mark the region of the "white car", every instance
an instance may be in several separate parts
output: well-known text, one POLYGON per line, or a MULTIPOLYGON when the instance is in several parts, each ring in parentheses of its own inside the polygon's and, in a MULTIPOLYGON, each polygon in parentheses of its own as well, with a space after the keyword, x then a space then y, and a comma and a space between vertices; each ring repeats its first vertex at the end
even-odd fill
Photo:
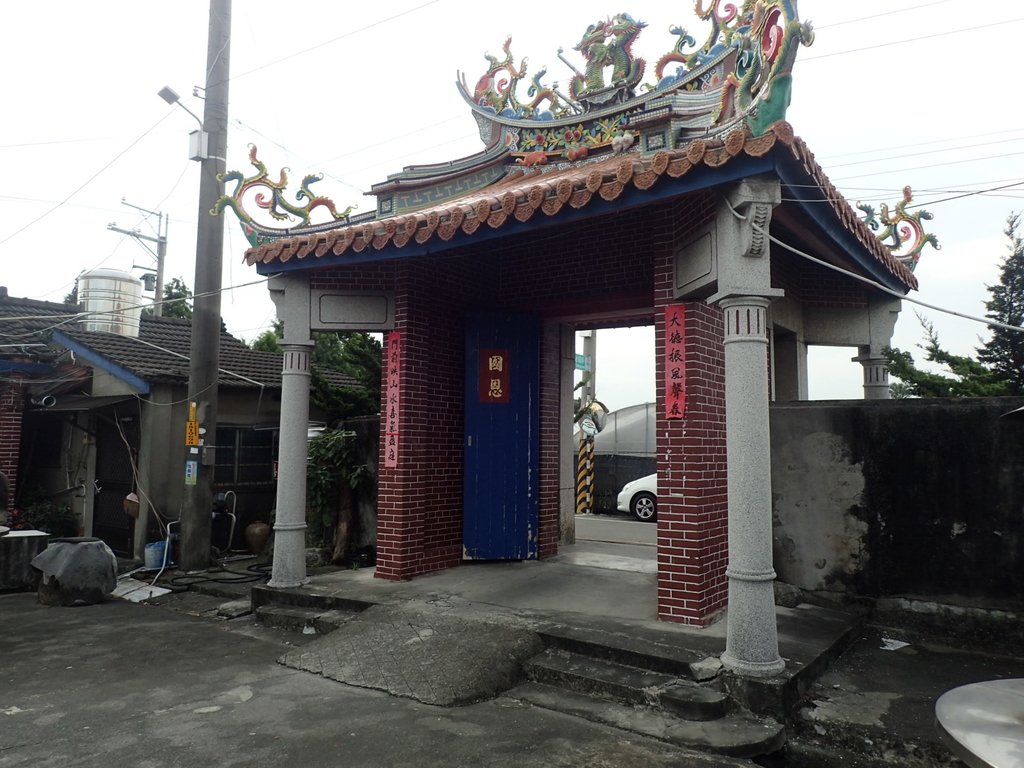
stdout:
POLYGON ((651 522, 656 521, 657 507, 657 474, 653 474, 625 483, 617 498, 617 507, 619 511, 632 513, 638 521, 651 522))

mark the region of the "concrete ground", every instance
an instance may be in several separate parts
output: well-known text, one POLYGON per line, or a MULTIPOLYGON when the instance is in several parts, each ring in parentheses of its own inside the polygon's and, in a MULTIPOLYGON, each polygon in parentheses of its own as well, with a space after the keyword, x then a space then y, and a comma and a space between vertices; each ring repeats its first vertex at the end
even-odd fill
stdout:
POLYGON ((178 611, 115 600, 92 606, 61 608, 40 606, 32 593, 0 594, 0 767, 162 768, 204 766, 259 768, 299 765, 410 768, 497 766, 618 768, 625 765, 740 768, 751 764, 729 758, 706 756, 503 698, 457 708, 434 707, 280 666, 275 659, 304 637, 253 630, 251 618, 213 623, 178 611))
MULTIPOLYGON (((162 607, 115 601, 82 608, 47 608, 37 604, 34 593, 0 595, 0 766, 190 766, 213 762, 227 766, 271 766, 294 761, 365 766, 480 766, 516 763, 528 766, 753 766, 735 759, 703 756, 649 739, 522 704, 504 696, 460 707, 438 707, 335 681, 276 663, 283 656, 299 657, 315 636, 264 629, 238 608, 216 617, 226 598, 192 592, 164 597, 162 607)), ((527 626, 555 621, 576 632, 609 632, 634 642, 686 646, 713 656, 724 648, 724 622, 699 631, 655 621, 654 547, 643 542, 644 524, 604 517, 579 522, 580 542, 549 562, 473 564, 402 583, 373 579, 372 569, 318 573, 307 588, 376 603, 385 611, 414 610, 456 621, 510 619, 527 626), (616 524, 633 544, 616 543, 616 524)), ((872 626, 803 696, 785 753, 758 764, 783 768, 959 765, 939 743, 933 725, 934 701, 946 690, 969 682, 1024 675, 1020 654, 996 653, 969 643, 956 647, 924 632, 872 626)), ((812 608, 778 609, 782 655, 798 666, 813 648, 812 629, 821 624, 812 608)))

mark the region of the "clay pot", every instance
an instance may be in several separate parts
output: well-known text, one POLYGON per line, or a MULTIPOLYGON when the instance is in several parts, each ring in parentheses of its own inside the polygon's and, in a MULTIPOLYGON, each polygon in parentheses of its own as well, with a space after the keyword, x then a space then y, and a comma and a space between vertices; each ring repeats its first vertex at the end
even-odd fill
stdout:
POLYGON ((271 534, 272 529, 268 523, 261 521, 257 521, 248 525, 245 530, 245 540, 249 552, 255 555, 262 553, 271 534))

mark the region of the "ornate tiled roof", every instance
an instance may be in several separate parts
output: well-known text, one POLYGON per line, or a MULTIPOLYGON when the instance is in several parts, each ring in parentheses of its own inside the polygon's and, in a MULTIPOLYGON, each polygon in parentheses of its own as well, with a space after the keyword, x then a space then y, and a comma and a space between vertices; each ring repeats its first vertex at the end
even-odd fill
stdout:
POLYGON ((701 168, 718 169, 741 157, 760 158, 774 152, 795 163, 799 173, 820 190, 820 197, 828 205, 841 227, 853 235, 865 252, 908 288, 917 289, 917 282, 912 273, 894 257, 829 180, 806 145, 785 121, 778 121, 762 135, 754 137, 748 128, 737 128, 719 139, 695 139, 680 148, 660 151, 646 156, 634 151, 611 154, 595 160, 540 167, 517 167, 493 185, 459 198, 410 213, 340 226, 329 230, 278 239, 249 249, 245 257, 248 264, 270 264, 309 259, 311 268, 322 257, 405 248, 409 243, 424 244, 434 240, 449 241, 459 233, 471 237, 483 228, 498 230, 513 221, 525 223, 537 216, 556 217, 564 208, 583 209, 596 200, 615 201, 629 188, 649 191, 701 168))

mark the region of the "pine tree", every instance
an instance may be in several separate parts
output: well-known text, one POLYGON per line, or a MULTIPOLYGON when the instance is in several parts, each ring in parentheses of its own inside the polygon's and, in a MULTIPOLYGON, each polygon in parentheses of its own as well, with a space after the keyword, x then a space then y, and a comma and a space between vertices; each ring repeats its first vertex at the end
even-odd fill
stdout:
POLYGON ((918 369, 910 353, 887 348, 884 352, 891 377, 899 380, 890 386, 890 393, 895 398, 920 397, 978 397, 1001 396, 1009 394, 1009 385, 1002 377, 989 368, 970 357, 952 354, 941 347, 937 333, 932 323, 918 313, 918 319, 925 331, 925 344, 919 345, 925 352, 925 359, 943 366, 949 374, 935 373, 918 369))
MULTIPOLYGON (((1022 213, 1018 212, 1008 216, 1004 232, 1008 239, 1008 252, 1001 264, 999 283, 987 287, 992 298, 986 302, 987 317, 996 322, 1019 327, 1024 325, 1024 241, 1019 233, 1022 213)), ((978 350, 979 360, 988 365, 995 374, 1009 384, 1009 394, 1024 395, 1024 333, 1004 328, 992 327, 990 340, 978 350)))

